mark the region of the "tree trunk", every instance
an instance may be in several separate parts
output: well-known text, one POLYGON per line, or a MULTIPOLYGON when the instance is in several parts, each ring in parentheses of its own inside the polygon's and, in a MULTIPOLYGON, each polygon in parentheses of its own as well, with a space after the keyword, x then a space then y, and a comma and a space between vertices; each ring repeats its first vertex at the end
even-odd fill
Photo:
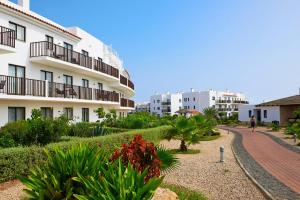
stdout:
POLYGON ((180 149, 180 151, 187 151, 187 147, 184 140, 181 140, 180 149))

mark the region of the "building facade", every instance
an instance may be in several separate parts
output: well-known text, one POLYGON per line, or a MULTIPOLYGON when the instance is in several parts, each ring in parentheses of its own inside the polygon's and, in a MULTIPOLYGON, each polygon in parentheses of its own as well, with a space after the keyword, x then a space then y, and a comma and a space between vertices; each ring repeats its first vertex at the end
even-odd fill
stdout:
POLYGON ((101 106, 107 111, 115 108, 120 116, 125 116, 126 113, 134 109, 134 103, 130 98, 134 96, 134 84, 130 79, 130 75, 124 68, 122 62, 114 51, 98 39, 78 27, 66 28, 59 25, 31 11, 29 7, 29 0, 19 0, 18 5, 6 0, 0 2, 0 62, 1 66, 0 79, 0 109, 1 115, 0 122, 0 126, 12 121, 29 118, 31 114, 32 109, 41 109, 44 116, 57 117, 64 114, 70 119, 77 121, 95 121, 99 119, 94 111, 101 106))
POLYGON ((168 93, 164 94, 157 94, 150 97, 150 112, 153 114, 160 115, 158 116, 173 115, 177 113, 175 112, 181 109, 182 109, 182 93, 177 93, 173 94, 168 93))
POLYGON ((148 102, 145 102, 141 103, 136 103, 135 106, 136 104, 135 108, 135 112, 146 112, 150 113, 150 103, 148 102))
POLYGON ((213 90, 203 91, 194 91, 192 88, 190 92, 184 92, 183 95, 183 108, 186 109, 191 109, 196 110, 202 113, 205 108, 212 107, 216 109, 220 113, 224 113, 225 116, 230 116, 234 113, 238 113, 238 105, 243 104, 248 104, 248 102, 245 95, 241 93, 237 93, 228 91, 217 91, 213 90))
POLYGON ((238 106, 242 104, 248 104, 248 102, 245 95, 241 93, 237 93, 226 91, 217 91, 213 90, 205 91, 196 91, 192 89, 188 92, 179 93, 173 94, 168 93, 166 94, 157 94, 150 97, 150 112, 163 116, 167 114, 172 115, 176 114, 176 111, 183 109, 192 110, 199 111, 197 112, 203 113, 204 109, 211 107, 215 108, 219 113, 223 113, 227 117, 232 115, 234 113, 238 113, 238 106))

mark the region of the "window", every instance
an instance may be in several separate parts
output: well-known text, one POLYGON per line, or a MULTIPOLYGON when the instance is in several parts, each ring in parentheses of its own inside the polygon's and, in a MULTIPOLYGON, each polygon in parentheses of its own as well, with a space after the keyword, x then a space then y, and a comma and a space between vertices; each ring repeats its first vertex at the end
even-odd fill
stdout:
POLYGON ((187 106, 184 106, 184 109, 187 109, 187 106))
POLYGON ((25 43, 26 39, 26 27, 20 25, 12 22, 9 22, 9 28, 10 28, 15 31, 16 35, 17 36, 15 36, 17 40, 24 41, 25 43))
POLYGON ((189 97, 188 100, 189 102, 189 97))
POLYGON ((181 103, 181 101, 183 100, 179 99, 179 103, 181 103))
POLYGON ((89 108, 82 108, 82 121, 85 122, 89 122, 89 108))
POLYGON ((82 87, 84 87, 88 88, 89 86, 89 80, 85 79, 82 79, 82 87))
POLYGON ((82 49, 82 54, 87 57, 89 56, 89 53, 87 51, 83 50, 82 49))
POLYGON ((103 84, 102 83, 98 83, 98 88, 99 90, 103 90, 103 84))
POLYGON ((195 105, 194 104, 194 109, 196 109, 195 105))
POLYGON ((46 41, 49 43, 53 44, 54 42, 54 41, 53 37, 52 37, 48 35, 44 36, 46 37, 46 41))
POLYGON ((54 41, 53 37, 52 37, 48 35, 44 36, 46 37, 47 44, 45 45, 47 45, 47 49, 53 50, 53 47, 54 41))
POLYGON ((25 67, 15 65, 9 64, 9 68, 8 72, 9 70, 8 75, 11 76, 16 77, 25 78, 25 67))
POLYGON ((41 80, 46 80, 50 82, 53 82, 53 73, 48 71, 41 70, 41 80))
POLYGON ((265 118, 267 118, 267 110, 265 110, 263 111, 264 117, 265 118))
POLYGON ((252 110, 248 110, 248 113, 249 119, 252 115, 252 110))
POLYGON ((63 75, 64 84, 71 85, 73 85, 73 77, 68 75, 63 75))
POLYGON ((195 101, 195 97, 194 96, 193 101, 195 101))
POLYGON ((64 47, 69 50, 73 50, 73 45, 72 45, 68 43, 64 42, 64 47))
POLYGON ((160 110, 160 107, 157 107, 157 110, 160 110))
POLYGON ((42 117, 46 118, 53 119, 53 108, 51 107, 41 107, 41 109, 42 117))
POLYGON ((215 96, 214 97, 213 95, 212 100, 215 100, 215 96))
POLYGON ((188 109, 190 109, 190 106, 188 106, 188 109))
POLYGON ((183 107, 179 106, 179 110, 183 109, 181 108, 183 107))
POLYGON ((157 100, 157 103, 160 103, 160 100, 157 100))
POLYGON ((25 107, 8 107, 8 122, 12 122, 20 120, 25 120, 25 107))
POLYGON ((64 114, 67 118, 67 119, 72 120, 73 120, 73 108, 64 108, 63 112, 64 114))

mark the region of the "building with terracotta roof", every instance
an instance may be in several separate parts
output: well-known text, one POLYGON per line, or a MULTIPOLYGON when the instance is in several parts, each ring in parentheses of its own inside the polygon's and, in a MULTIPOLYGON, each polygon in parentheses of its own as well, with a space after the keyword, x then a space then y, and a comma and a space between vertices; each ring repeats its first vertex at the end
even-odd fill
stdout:
POLYGON ((63 114, 75 121, 94 121, 98 120, 95 110, 99 107, 103 107, 107 111, 112 109, 116 109, 119 116, 124 116, 129 112, 134 109, 134 102, 130 99, 135 95, 134 85, 127 70, 124 68, 122 60, 118 56, 111 47, 105 44, 100 40, 87 32, 77 27, 66 28, 30 10, 30 0, 18 0, 18 4, 5 0, 0 0, 0 50, 1 58, 0 62, 1 66, 0 79, 0 113, 1 111, 0 126, 8 122, 29 118, 32 110, 38 108, 42 110, 42 114, 47 117, 57 117, 63 114))

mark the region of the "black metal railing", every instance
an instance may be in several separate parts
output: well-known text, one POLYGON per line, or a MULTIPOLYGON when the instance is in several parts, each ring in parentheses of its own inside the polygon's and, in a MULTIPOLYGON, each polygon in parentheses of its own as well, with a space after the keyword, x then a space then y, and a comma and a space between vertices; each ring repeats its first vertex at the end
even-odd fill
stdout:
POLYGON ((1 26, 0 27, 0 44, 12 47, 15 47, 16 34, 14 30, 1 26))
POLYGON ((34 42, 30 44, 30 57, 34 57, 47 56, 71 63, 79 65, 88 68, 92 69, 92 58, 83 54, 64 47, 50 42, 44 41, 40 41, 42 42, 34 42))
POLYGON ((127 107, 134 108, 135 104, 133 100, 128 99, 124 98, 121 98, 121 103, 120 101, 121 107, 127 107))
POLYGON ((92 100, 92 88, 83 87, 79 86, 66 84, 51 82, 49 82, 48 85, 48 96, 51 97, 64 98, 83 99, 88 100, 92 100))
POLYGON ((94 89, 94 99, 104 101, 120 102, 119 101, 119 93, 108 91, 98 89, 94 89))
POLYGON ((95 59, 93 60, 94 64, 93 63, 94 67, 94 70, 97 71, 107 74, 114 77, 119 78, 119 71, 118 69, 107 64, 101 61, 103 60, 99 59, 95 59))
POLYGON ((10 95, 20 95, 39 96, 45 96, 45 81, 39 80, 16 77, 10 76, 0 75, 0 93, 4 93, 10 95))

